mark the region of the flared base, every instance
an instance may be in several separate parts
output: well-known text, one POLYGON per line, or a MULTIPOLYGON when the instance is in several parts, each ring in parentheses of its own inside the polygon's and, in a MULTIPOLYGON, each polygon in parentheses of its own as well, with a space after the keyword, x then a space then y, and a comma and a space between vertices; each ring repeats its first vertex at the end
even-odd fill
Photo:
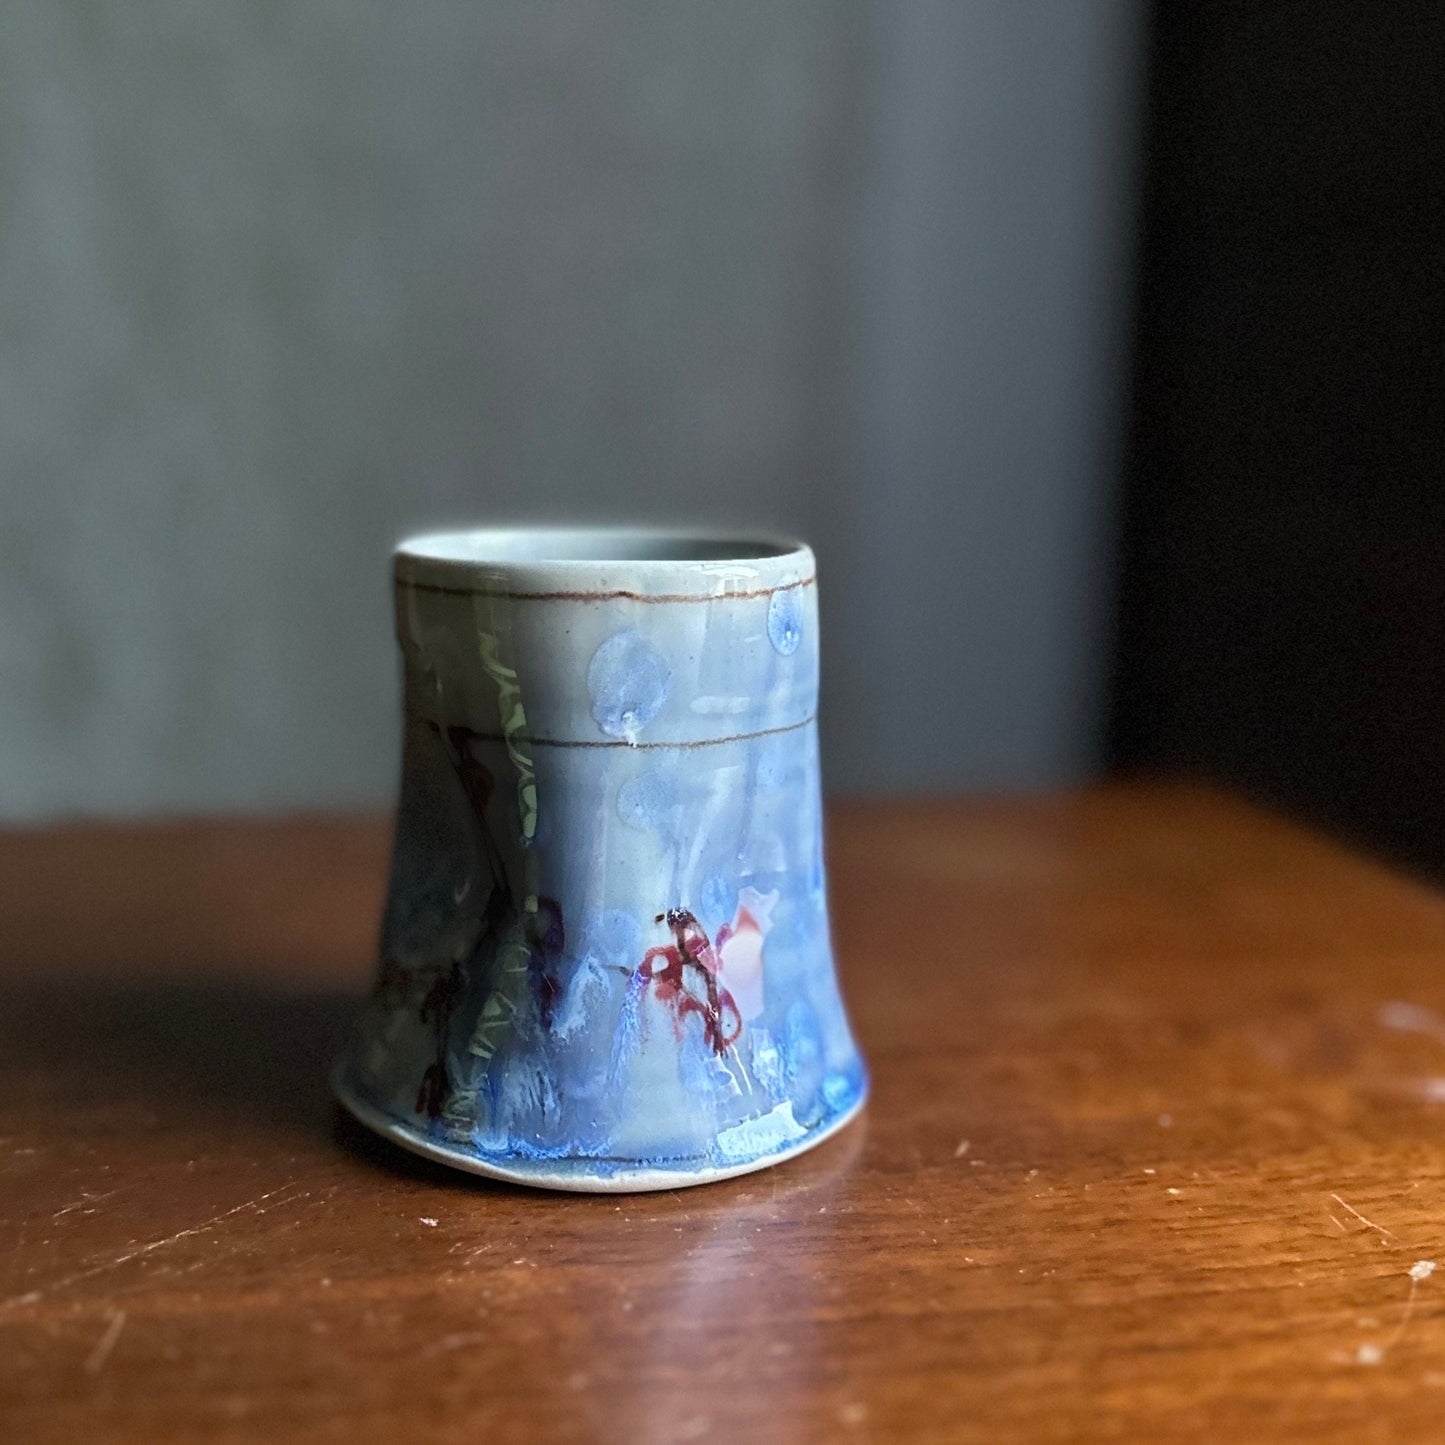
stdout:
POLYGON ((351 1082, 344 1060, 332 1076, 333 1093, 344 1108, 366 1128, 418 1155, 479 1176, 535 1188, 584 1193, 627 1193, 666 1190, 715 1182, 754 1172, 783 1162, 809 1150, 837 1133, 860 1113, 867 1099, 867 1080, 860 1081, 855 1095, 807 1130, 774 1149, 747 1159, 716 1163, 706 1159, 676 1159, 651 1163, 628 1159, 585 1157, 531 1159, 515 1155, 489 1155, 430 1135, 413 1120, 399 1118, 367 1101, 351 1082))

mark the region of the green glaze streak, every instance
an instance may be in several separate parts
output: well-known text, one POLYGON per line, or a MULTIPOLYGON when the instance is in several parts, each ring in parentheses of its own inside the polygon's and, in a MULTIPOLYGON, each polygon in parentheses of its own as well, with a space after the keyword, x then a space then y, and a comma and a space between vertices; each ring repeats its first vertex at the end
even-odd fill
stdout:
POLYGON ((537 816, 535 773, 534 765, 523 744, 528 729, 516 672, 502 663, 498 655, 498 642, 493 634, 483 631, 478 634, 483 667, 496 686, 501 726, 508 754, 516 770, 519 813, 524 841, 529 846, 535 835, 537 816))

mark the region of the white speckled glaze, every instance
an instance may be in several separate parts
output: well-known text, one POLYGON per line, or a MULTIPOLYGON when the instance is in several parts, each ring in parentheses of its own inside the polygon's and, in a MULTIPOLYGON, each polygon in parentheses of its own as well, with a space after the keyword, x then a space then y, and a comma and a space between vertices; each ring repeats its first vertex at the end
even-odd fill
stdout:
POLYGON ((396 553, 397 620, 405 673, 405 740, 401 799, 378 982, 334 1079, 339 1098, 362 1122, 411 1149, 479 1174, 552 1188, 607 1191, 678 1187, 762 1168, 822 1141, 862 1107, 867 1081, 836 987, 827 923, 816 729, 818 650, 814 556, 802 544, 649 532, 500 530, 439 534, 407 541, 396 553))

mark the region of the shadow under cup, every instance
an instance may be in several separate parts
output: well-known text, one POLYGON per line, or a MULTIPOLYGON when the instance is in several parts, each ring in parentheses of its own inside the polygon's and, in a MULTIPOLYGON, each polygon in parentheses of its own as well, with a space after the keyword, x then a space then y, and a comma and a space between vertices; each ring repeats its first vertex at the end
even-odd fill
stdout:
POLYGON ((860 1110, 868 1084, 837 989, 828 931, 816 722, 818 643, 815 566, 811 549, 795 543, 614 531, 490 530, 427 535, 402 544, 395 556, 397 630, 405 668, 405 736, 401 795, 378 978, 334 1081, 341 1101, 363 1122, 407 1147, 476 1173, 553 1188, 605 1191, 679 1187, 761 1168, 817 1144, 860 1110))

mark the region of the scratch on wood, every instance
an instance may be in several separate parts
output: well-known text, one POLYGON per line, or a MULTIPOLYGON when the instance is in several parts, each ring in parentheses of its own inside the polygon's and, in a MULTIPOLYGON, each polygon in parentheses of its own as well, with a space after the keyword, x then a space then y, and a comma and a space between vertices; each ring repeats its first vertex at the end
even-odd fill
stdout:
POLYGON ((1331 1193, 1329 1197, 1368 1228, 1377 1232, 1383 1237, 1395 1241, 1398 1237, 1389 1230, 1369 1219, 1345 1201, 1337 1193, 1331 1193))
POLYGON ((85 1362, 84 1367, 86 1373, 97 1374, 103 1369, 115 1347, 127 1320, 127 1312, 123 1309, 116 1309, 111 1312, 108 1325, 85 1362))
POLYGON ((1356 1353, 1356 1362, 1363 1365, 1377 1365, 1383 1362, 1388 1352, 1395 1347, 1403 1336, 1412 1318, 1420 1284, 1434 1273, 1437 1266, 1434 1260, 1418 1260, 1408 1270, 1409 1291, 1399 1323, 1383 1346, 1368 1342, 1360 1345, 1356 1353))
MULTIPOLYGON (((93 1194, 88 1191, 82 1191, 81 1198, 66 1205, 55 1212, 52 1218, 57 1219, 87 1205, 93 1206, 112 1197, 118 1191, 112 1190, 98 1194, 93 1194)), ((92 1209, 85 1212, 93 1212, 92 1209)))
POLYGON ((37 1302, 47 1293, 51 1294, 109 1271, 174 1243, 206 1232, 236 1215, 248 1210, 265 1213, 258 1207, 292 1187, 295 1181, 287 1183, 197 1224, 127 1251, 112 1259, 60 1279, 43 1290, 35 1290, 0 1300, 0 1310, 37 1302))
POLYGON ((492 1337, 483 1332, 467 1332, 446 1335, 420 1350, 420 1358, 431 1358, 438 1354, 464 1348, 470 1345, 479 1345, 487 1343, 492 1337))

